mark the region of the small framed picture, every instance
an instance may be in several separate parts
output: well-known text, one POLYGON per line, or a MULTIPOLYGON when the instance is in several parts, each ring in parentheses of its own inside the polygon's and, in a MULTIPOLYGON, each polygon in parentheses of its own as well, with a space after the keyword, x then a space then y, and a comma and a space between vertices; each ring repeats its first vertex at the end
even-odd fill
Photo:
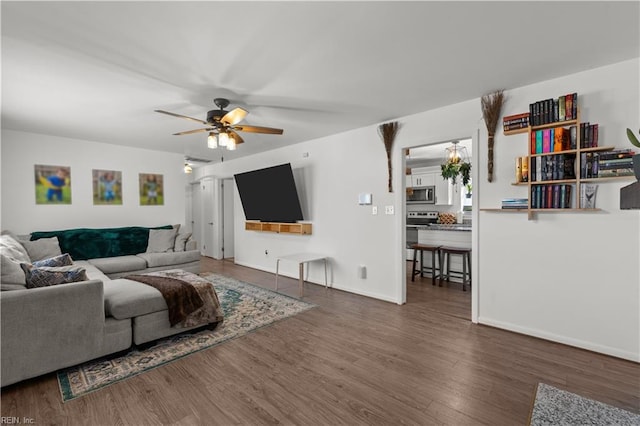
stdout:
POLYGON ((139 184, 140 204, 141 206, 150 205, 163 205, 164 201, 163 174, 157 174, 139 173, 139 184))
POLYGON ((71 204, 71 178, 70 167, 66 166, 40 165, 34 165, 35 185, 35 190, 36 204, 71 204))
POLYGON ((122 171, 106 170, 98 170, 94 169, 92 172, 93 198, 94 205, 122 205, 122 171))

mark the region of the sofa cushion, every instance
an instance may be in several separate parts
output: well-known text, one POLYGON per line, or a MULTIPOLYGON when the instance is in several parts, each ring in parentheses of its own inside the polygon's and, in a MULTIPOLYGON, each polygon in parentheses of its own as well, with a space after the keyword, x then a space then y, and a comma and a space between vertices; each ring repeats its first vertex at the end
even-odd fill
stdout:
POLYGON ((145 260, 133 255, 128 255, 126 256, 121 256, 105 258, 90 259, 88 262, 96 267, 106 274, 120 272, 135 271, 147 268, 145 260))
POLYGON ((58 256, 62 254, 59 244, 59 241, 57 237, 53 237, 49 238, 43 238, 36 241, 21 241, 21 243, 26 250, 29 256, 31 262, 53 257, 58 256))
POLYGON ((155 230, 153 229, 149 231, 148 245, 145 253, 153 253, 172 252, 174 247, 176 236, 177 229, 173 228, 174 229, 160 230, 155 230))
POLYGON ((74 261, 119 256, 132 255, 145 252, 148 244, 149 229, 175 229, 170 225, 152 228, 142 227, 102 228, 95 229, 87 228, 81 228, 55 231, 33 232, 30 239, 33 241, 43 238, 58 236, 61 252, 69 253, 74 261))
POLYGON ((124 279, 117 279, 104 282, 104 294, 105 310, 106 314, 118 319, 134 318, 134 317, 164 310, 167 310, 167 304, 159 291, 148 285, 135 281, 124 279))
POLYGON ((83 261, 78 261, 74 262, 75 265, 84 268, 86 272, 87 276, 90 280, 100 280, 104 282, 111 279, 104 273, 94 265, 85 260, 81 260, 83 261))
POLYGON ((165 253, 146 253, 138 254, 137 256, 145 261, 147 266, 150 268, 164 266, 178 265, 183 263, 187 263, 200 260, 200 253, 197 251, 189 251, 165 253))
POLYGON ((174 252, 180 252, 185 251, 186 242, 187 242, 192 235, 191 231, 188 233, 180 233, 176 235, 174 246, 174 252))
POLYGON ((26 263, 22 263, 21 266, 24 271, 26 279, 26 288, 32 288, 45 287, 49 286, 77 282, 89 280, 83 268, 73 265, 69 266, 53 267, 43 266, 45 267, 37 267, 26 263))
POLYGON ((27 263, 31 262, 28 254, 22 245, 16 239, 9 235, 0 235, 0 270, 1 274, 0 281, 3 290, 14 289, 6 286, 9 285, 21 285, 24 289, 26 284, 24 272, 20 266, 21 263, 27 263))

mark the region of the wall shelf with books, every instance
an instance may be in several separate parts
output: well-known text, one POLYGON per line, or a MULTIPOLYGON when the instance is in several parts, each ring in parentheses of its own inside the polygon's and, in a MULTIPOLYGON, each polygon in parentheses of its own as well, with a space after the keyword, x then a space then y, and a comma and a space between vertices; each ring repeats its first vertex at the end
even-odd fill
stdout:
POLYGON ((507 117, 503 121, 505 134, 522 133, 519 122, 527 121, 528 145, 527 154, 516 158, 516 179, 510 185, 527 187, 527 198, 515 199, 503 199, 502 209, 479 209, 490 212, 527 212, 529 220, 539 213, 590 212, 598 212, 602 210, 596 207, 596 193, 600 182, 618 181, 622 179, 633 179, 632 161, 633 151, 626 149, 617 149, 612 146, 599 146, 599 124, 581 121, 577 93, 572 93, 553 99, 546 99, 532 103, 528 114, 519 114, 507 117))

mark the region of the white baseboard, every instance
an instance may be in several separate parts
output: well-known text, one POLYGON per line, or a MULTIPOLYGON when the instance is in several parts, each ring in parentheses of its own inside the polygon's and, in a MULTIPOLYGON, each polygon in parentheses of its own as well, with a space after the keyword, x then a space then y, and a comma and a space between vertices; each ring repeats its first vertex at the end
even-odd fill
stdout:
POLYGON ((596 343, 573 338, 532 328, 524 327, 507 322, 492 319, 484 317, 478 317, 478 323, 487 325, 547 340, 600 353, 636 362, 640 362, 640 353, 631 352, 608 346, 602 345, 596 343))
MULTIPOLYGON (((331 288, 355 294, 397 304, 399 304, 397 301, 384 295, 376 294, 378 293, 364 291, 359 289, 355 289, 337 284, 329 282, 328 286, 331 288)), ((275 268, 267 268, 243 262, 234 262, 238 265, 275 274, 275 268)), ((294 275, 280 272, 279 275, 297 280, 299 279, 298 275, 294 275)), ((310 283, 324 287, 324 282, 309 281, 305 280, 305 283, 310 283)), ((275 285, 275 277, 274 279, 274 287, 275 285)))

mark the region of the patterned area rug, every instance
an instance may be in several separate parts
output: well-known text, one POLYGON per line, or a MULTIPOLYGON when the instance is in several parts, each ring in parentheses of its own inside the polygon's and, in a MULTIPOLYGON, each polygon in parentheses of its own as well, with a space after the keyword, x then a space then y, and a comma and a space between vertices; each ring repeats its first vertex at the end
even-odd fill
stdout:
POLYGON ((573 425, 579 426, 588 425, 608 425, 625 426, 640 425, 640 415, 636 414, 593 400, 568 392, 561 390, 549 385, 539 383, 531 416, 530 426, 536 426, 549 425, 558 426, 562 425, 566 426, 573 425))
POLYGON ((213 331, 207 330, 192 334, 167 337, 148 349, 141 351, 134 350, 120 357, 95 360, 58 372, 58 379, 63 401, 65 402, 186 356, 241 336, 265 326, 307 310, 317 306, 300 300, 230 278, 215 274, 208 274, 204 277, 213 283, 224 312, 224 322, 213 331))

